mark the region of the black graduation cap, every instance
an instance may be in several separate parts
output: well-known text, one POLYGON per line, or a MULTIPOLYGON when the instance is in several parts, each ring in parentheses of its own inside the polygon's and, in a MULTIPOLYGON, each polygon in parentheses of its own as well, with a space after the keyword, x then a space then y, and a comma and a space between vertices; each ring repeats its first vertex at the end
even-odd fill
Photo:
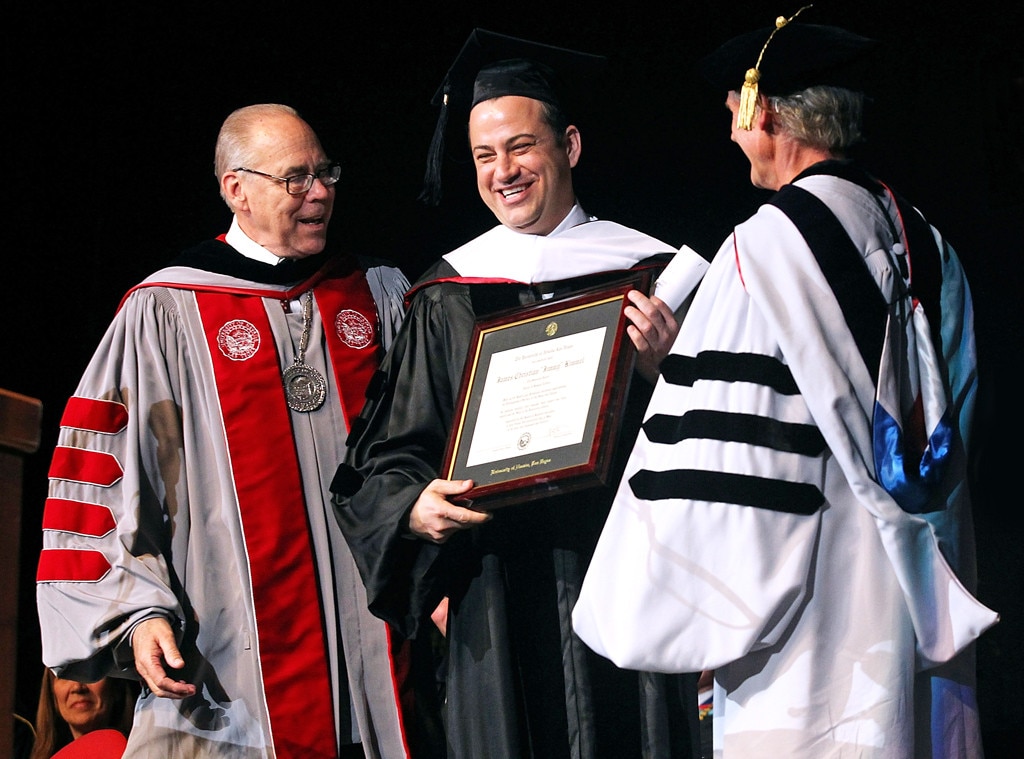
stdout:
POLYGON ((471 109, 482 101, 509 95, 529 97, 557 106, 563 113, 570 114, 581 104, 581 94, 595 89, 607 63, 606 57, 557 47, 476 28, 470 34, 430 102, 441 108, 428 156, 427 167, 421 199, 433 205, 440 201, 441 167, 445 146, 445 132, 451 113, 467 120, 471 109))
POLYGON ((712 85, 722 90, 741 90, 741 117, 745 109, 744 101, 751 110, 759 89, 770 94, 784 96, 818 85, 835 86, 858 90, 862 88, 861 73, 857 64, 878 42, 835 26, 793 22, 797 15, 811 6, 806 6, 788 19, 780 16, 773 27, 767 27, 743 34, 730 40, 700 62, 701 73, 712 85))

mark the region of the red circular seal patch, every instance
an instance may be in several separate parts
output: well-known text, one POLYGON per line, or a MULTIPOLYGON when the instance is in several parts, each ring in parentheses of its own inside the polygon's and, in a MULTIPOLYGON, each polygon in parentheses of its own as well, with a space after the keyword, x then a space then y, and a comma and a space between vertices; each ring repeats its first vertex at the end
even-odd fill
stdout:
POLYGON ((233 320, 226 323, 218 330, 216 343, 218 347, 225 357, 235 361, 243 361, 249 359, 257 352, 260 342, 260 336, 258 330, 249 322, 245 320, 233 320))
POLYGON ((363 349, 371 344, 373 336, 373 326, 367 318, 357 311, 349 309, 340 311, 335 320, 335 329, 340 340, 346 345, 355 349, 363 349))

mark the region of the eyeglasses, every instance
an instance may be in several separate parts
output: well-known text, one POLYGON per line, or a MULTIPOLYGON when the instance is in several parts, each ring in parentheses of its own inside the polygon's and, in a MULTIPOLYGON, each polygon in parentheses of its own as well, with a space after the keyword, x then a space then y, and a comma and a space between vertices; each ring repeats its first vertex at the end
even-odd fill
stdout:
POLYGON ((264 172, 244 167, 236 168, 232 171, 242 171, 255 174, 281 182, 285 183, 286 192, 291 195, 300 195, 309 191, 312 187, 315 179, 319 179, 326 188, 336 184, 341 174, 341 165, 335 162, 313 173, 299 174, 287 177, 281 177, 264 172))

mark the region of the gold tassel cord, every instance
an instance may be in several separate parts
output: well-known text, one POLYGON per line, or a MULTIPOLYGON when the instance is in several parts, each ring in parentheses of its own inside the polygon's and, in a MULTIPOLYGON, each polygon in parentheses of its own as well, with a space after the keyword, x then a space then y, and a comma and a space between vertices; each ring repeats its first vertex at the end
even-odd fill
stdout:
POLYGON ((757 68, 749 68, 745 75, 745 80, 741 90, 737 121, 737 127, 748 131, 752 129, 756 103, 758 99, 758 82, 761 74, 757 68))
POLYGON ((802 7, 788 19, 783 16, 776 17, 775 28, 769 36, 761 50, 754 67, 747 70, 740 94, 740 102, 737 117, 737 127, 748 131, 752 129, 754 116, 759 93, 760 65, 766 49, 778 31, 791 22, 801 13, 813 5, 811 4, 802 7))

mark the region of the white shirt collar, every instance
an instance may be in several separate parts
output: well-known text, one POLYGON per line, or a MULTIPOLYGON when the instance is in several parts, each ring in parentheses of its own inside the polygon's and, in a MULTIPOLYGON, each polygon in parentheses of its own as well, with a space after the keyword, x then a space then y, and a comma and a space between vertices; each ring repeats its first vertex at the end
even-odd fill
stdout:
POLYGON ((587 222, 595 220, 595 217, 591 217, 582 209, 578 203, 575 203, 565 218, 548 234, 553 235, 557 235, 568 229, 587 222))
POLYGON ((237 216, 233 216, 231 225, 225 237, 225 241, 238 252, 248 258, 271 265, 276 265, 286 259, 276 255, 250 238, 241 228, 238 223, 237 216))

